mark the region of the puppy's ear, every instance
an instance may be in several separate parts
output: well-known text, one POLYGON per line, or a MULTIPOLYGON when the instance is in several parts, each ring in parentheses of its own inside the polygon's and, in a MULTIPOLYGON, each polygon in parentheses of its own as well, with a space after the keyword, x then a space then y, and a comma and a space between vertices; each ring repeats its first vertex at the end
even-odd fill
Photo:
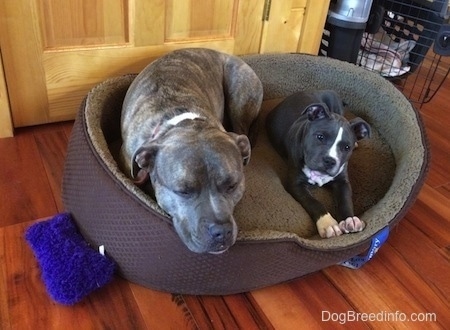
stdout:
POLYGON ((346 104, 334 90, 323 90, 325 91, 320 91, 318 92, 318 96, 321 102, 325 103, 330 111, 341 115, 344 113, 344 107, 346 104))
POLYGON ((243 164, 246 165, 249 163, 251 154, 251 145, 249 140, 247 136, 245 135, 240 135, 233 133, 229 132, 228 134, 234 139, 240 151, 241 155, 243 159, 243 164))
POLYGON ((330 113, 329 110, 325 104, 321 104, 320 103, 316 104, 312 104, 307 107, 303 112, 302 114, 307 114, 308 116, 308 120, 311 121, 330 117, 330 113))
POLYGON ((143 145, 137 150, 133 156, 132 167, 132 172, 131 174, 133 178, 136 178, 141 170, 143 170, 148 173, 150 172, 154 165, 154 161, 159 148, 158 144, 151 143, 153 144, 143 145))
POLYGON ((350 125, 358 141, 359 140, 366 138, 370 138, 371 134, 371 128, 369 124, 361 118, 358 117, 351 120, 350 121, 350 125))

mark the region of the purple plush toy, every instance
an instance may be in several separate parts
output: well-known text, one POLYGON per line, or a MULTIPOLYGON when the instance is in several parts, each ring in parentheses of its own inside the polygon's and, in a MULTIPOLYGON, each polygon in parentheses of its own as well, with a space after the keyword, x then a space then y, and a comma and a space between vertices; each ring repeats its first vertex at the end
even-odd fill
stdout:
POLYGON ((114 262, 90 247, 78 231, 69 214, 63 213, 56 216, 49 220, 36 223, 29 227, 26 233, 26 239, 31 247, 42 271, 42 277, 48 292, 55 301, 67 305, 72 305, 78 302, 92 291, 105 285, 112 279, 115 267, 114 262))

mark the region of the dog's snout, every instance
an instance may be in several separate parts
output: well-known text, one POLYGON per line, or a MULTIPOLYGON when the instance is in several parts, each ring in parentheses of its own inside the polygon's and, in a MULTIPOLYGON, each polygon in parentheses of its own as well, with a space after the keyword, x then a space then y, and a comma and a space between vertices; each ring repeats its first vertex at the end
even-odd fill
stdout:
POLYGON ((230 238, 232 234, 232 225, 230 224, 211 224, 208 229, 210 235, 212 239, 216 242, 224 242, 230 238))
POLYGON ((326 168, 328 169, 333 168, 336 164, 336 159, 332 158, 334 157, 327 156, 323 158, 323 162, 326 168))

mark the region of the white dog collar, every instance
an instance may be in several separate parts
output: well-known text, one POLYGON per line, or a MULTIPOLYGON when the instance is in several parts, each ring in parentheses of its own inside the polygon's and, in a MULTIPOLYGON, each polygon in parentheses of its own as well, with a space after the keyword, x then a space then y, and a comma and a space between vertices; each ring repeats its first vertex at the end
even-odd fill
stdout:
POLYGON ((167 124, 170 125, 175 126, 181 122, 185 120, 193 120, 199 118, 203 118, 200 115, 192 112, 186 112, 175 116, 167 121, 167 124))

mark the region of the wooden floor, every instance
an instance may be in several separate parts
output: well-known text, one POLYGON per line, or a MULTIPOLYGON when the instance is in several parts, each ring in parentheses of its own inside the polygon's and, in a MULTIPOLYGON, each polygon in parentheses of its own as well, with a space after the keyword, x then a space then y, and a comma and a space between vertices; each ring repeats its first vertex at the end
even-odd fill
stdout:
POLYGON ((60 197, 60 187, 65 153, 72 122, 17 130, 15 138, 0 139, 0 329, 194 329, 280 329, 363 328, 450 329, 450 79, 446 80, 443 88, 432 102, 423 106, 421 110, 429 137, 432 155, 430 171, 425 184, 416 202, 405 217, 393 231, 386 243, 372 261, 358 271, 335 266, 290 282, 243 294, 222 297, 174 295, 155 291, 138 286, 119 278, 89 296, 82 302, 72 307, 62 306, 51 301, 40 278, 40 271, 31 251, 23 238, 24 230, 36 219, 51 216, 64 210, 60 197))

